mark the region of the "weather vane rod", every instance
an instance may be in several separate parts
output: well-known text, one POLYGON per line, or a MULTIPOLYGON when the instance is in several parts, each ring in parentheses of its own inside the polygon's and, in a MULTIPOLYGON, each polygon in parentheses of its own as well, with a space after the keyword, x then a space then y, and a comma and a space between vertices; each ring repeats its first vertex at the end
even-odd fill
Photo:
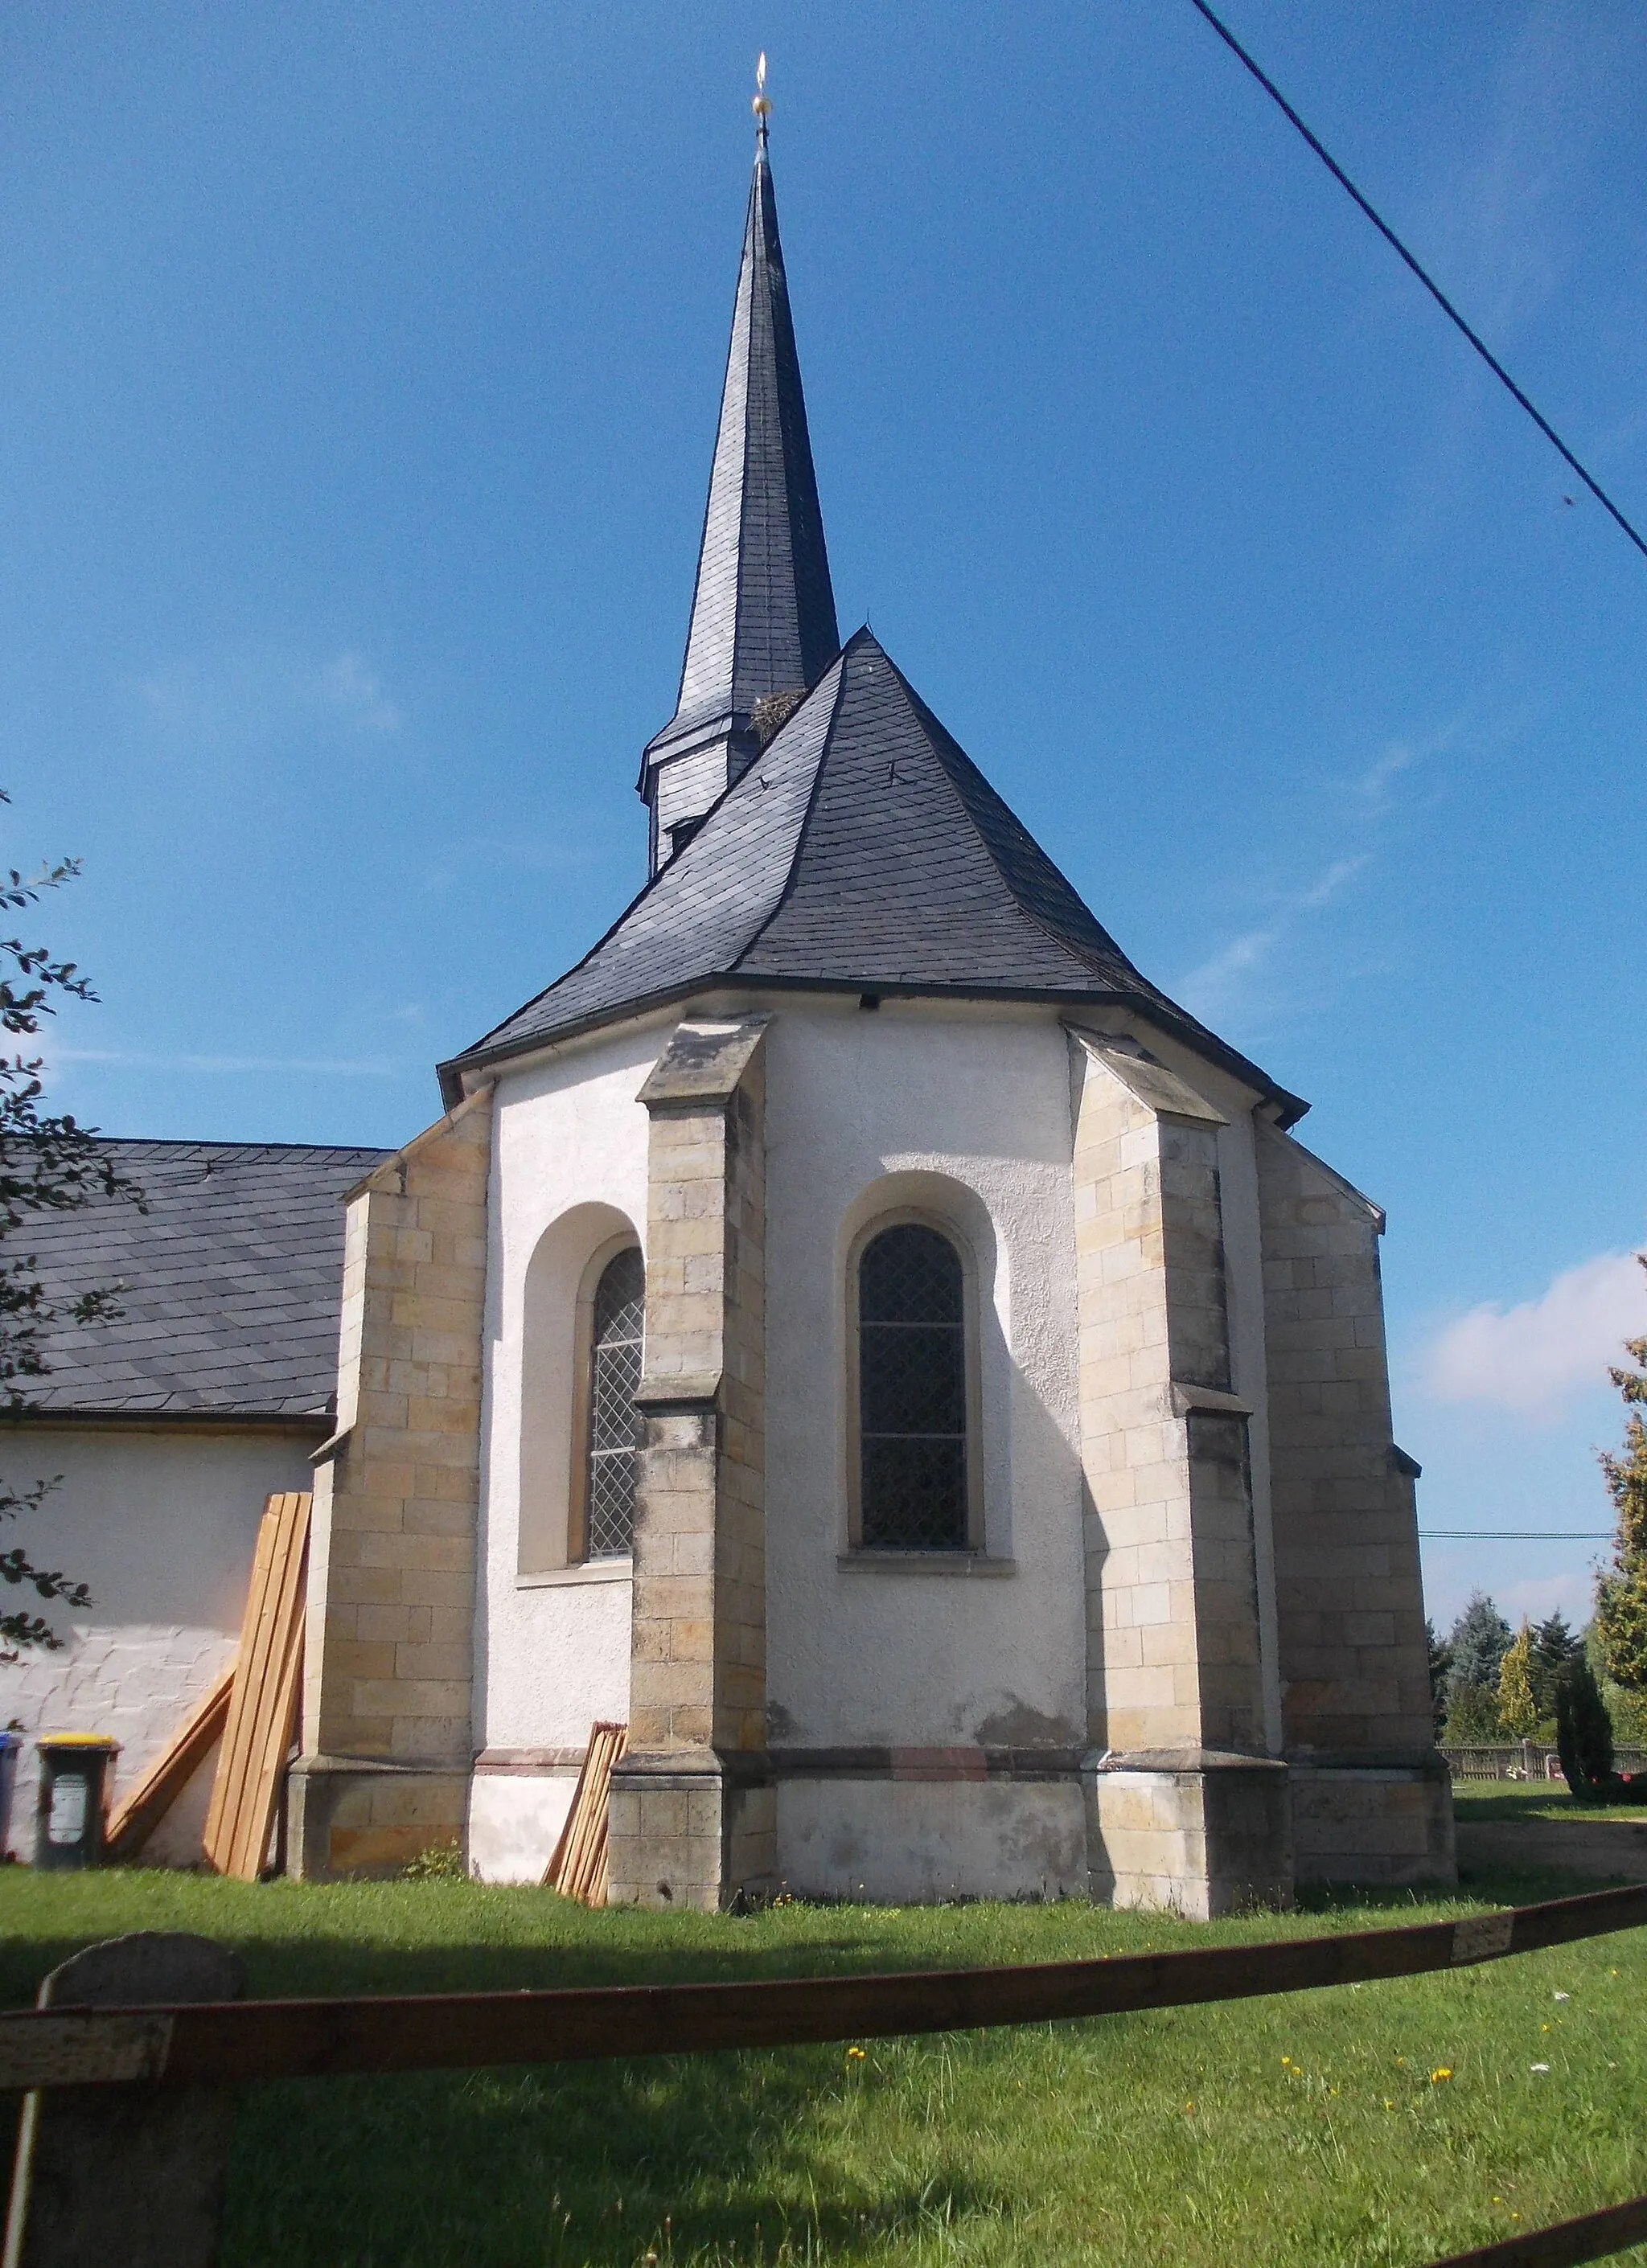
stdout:
POLYGON ((757 90, 751 107, 757 120, 757 141, 764 146, 767 139, 768 125, 772 105, 765 91, 767 63, 764 49, 758 55, 756 69, 757 90))

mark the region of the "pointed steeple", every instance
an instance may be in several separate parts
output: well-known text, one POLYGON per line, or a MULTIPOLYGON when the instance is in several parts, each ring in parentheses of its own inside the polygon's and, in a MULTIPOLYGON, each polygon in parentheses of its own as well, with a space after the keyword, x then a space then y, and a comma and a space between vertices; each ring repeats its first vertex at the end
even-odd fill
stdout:
POLYGON ((837 655, 839 641, 766 148, 765 97, 757 97, 757 144, 692 610, 676 715, 646 749, 639 787, 653 813, 653 871, 667 862, 727 784, 740 776, 777 718, 757 709, 810 690, 837 655))

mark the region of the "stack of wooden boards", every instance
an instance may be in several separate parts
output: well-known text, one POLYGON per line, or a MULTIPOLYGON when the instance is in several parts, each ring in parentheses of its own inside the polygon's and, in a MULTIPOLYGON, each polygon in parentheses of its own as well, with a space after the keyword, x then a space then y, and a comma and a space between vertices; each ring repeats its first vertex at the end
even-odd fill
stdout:
POLYGON ((307 1491, 270 1495, 261 1520, 240 1641, 234 1665, 190 1714, 168 1748, 110 1816, 105 1843, 111 1859, 132 1859, 213 1746, 221 1742, 204 1833, 204 1861, 211 1871, 255 1881, 265 1864, 298 1712, 307 1588, 307 1556, 312 1498, 307 1491))
POLYGON ((626 1748, 627 1728, 623 1723, 595 1722, 567 1818, 543 1878, 546 1884, 590 1907, 605 1906, 608 1891, 608 1808, 612 1771, 626 1748))

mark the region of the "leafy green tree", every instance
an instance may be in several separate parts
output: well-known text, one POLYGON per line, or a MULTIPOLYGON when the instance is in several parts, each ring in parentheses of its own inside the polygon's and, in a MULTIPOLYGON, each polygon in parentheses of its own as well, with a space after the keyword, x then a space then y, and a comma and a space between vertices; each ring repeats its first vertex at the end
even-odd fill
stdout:
MULTIPOLYGON (((49 1330, 66 1321, 90 1324, 115 1312, 119 1285, 98 1288, 64 1304, 51 1300, 25 1239, 30 1223, 42 1214, 76 1210, 103 1196, 141 1201, 140 1192, 116 1172, 92 1130, 79 1126, 71 1115, 43 1111, 42 1060, 20 1049, 0 1054, 0 1417, 22 1415, 30 1408, 29 1384, 48 1369, 42 1343, 49 1330)), ((8 1043, 36 1035, 63 998, 91 1000, 96 998, 72 962, 54 961, 46 948, 0 939, 0 1030, 8 1043)), ((78 1610, 92 1603, 85 1585, 35 1561, 19 1543, 0 1553, 0 1580, 78 1610)), ((0 881, 0 913, 19 913, 79 873, 79 861, 66 858, 27 879, 15 869, 0 881)), ((57 1647, 63 1642, 39 1613, 24 1608, 0 1614, 0 1659, 15 1660, 21 1647, 57 1647)), ((49 1479, 16 1487, 0 1478, 0 1521, 37 1513, 57 1481, 49 1479)))
MULTIPOLYGON (((1615 1509, 1616 1527, 1611 1565, 1598 1580, 1595 1630, 1612 1679, 1627 1692, 1647 1693, 1647 1427, 1642 1411, 1647 1402, 1647 1336, 1625 1343, 1629 1366, 1612 1369, 1610 1376, 1624 1399, 1628 1412, 1623 1446, 1618 1454, 1601 1452, 1600 1462, 1606 1486, 1615 1509)), ((1647 1270, 1647 1252, 1636 1256, 1647 1270)))
POLYGON ((1592 1620, 1584 1634, 1584 1650, 1611 1720, 1615 1742, 1624 1747, 1647 1749, 1647 1693, 1626 1691, 1611 1676, 1597 1629, 1592 1620))
POLYGON ((1528 1739, 1536 1730, 1540 1713, 1533 1689, 1532 1672, 1532 1631, 1525 1617, 1519 1631, 1501 1662, 1498 1691, 1499 1716, 1505 1729, 1513 1738, 1528 1739))
POLYGON ((1443 1731, 1444 1741, 1451 1745, 1472 1745, 1499 1742, 1506 1736, 1500 1715, 1496 1687, 1488 1688, 1453 1680, 1447 1690, 1447 1708, 1443 1731))

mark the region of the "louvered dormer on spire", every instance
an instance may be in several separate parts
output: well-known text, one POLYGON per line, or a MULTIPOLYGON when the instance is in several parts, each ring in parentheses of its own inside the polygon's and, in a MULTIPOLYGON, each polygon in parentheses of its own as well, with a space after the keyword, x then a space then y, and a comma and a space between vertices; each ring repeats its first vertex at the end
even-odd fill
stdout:
POLYGON ((651 864, 654 873, 683 847, 710 807, 836 657, 839 641, 778 227, 764 111, 757 111, 757 145, 700 556, 676 712, 646 749, 639 786, 651 811, 651 864))

